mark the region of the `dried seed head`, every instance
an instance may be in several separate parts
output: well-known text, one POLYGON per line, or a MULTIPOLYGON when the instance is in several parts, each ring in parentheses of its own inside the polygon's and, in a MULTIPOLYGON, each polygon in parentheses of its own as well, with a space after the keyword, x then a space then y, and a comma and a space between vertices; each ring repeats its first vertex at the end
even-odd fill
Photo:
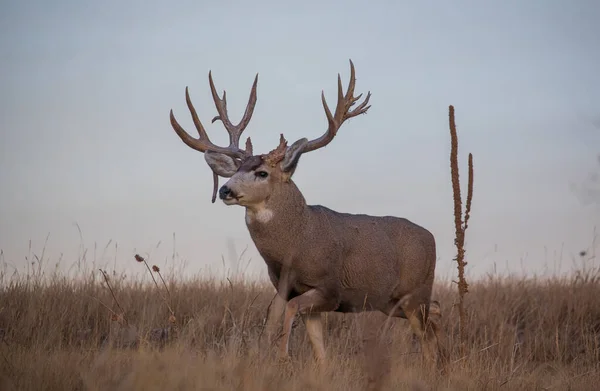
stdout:
POLYGON ((263 160, 269 165, 273 167, 278 163, 284 159, 287 148, 287 142, 283 135, 284 134, 280 134, 280 142, 277 148, 271 151, 267 154, 261 156, 263 160))
POLYGON ((176 318, 172 313, 169 317, 169 323, 174 324, 176 323, 176 318))
POLYGON ((136 253, 135 258, 136 261, 142 263, 140 262, 144 262, 144 258, 142 257, 138 254, 137 255, 136 253))
POLYGON ((161 272, 160 271, 159 267, 155 265, 153 265, 152 268, 153 271, 157 273, 161 272))

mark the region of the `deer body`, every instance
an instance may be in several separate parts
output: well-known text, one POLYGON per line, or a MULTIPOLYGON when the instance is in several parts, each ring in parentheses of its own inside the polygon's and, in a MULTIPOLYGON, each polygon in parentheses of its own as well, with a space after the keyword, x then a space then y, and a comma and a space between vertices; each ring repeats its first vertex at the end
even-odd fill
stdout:
POLYGON ((227 205, 238 205, 246 208, 245 220, 253 242, 267 265, 268 273, 277 293, 267 320, 267 335, 272 338, 277 320, 285 311, 280 356, 287 357, 292 323, 297 313, 303 317, 316 357, 322 360, 326 357, 322 333, 321 312, 333 311, 342 312, 380 311, 391 316, 408 318, 415 334, 427 343, 426 353, 430 356, 432 343, 437 343, 438 358, 445 359, 445 352, 440 340, 443 336, 437 323, 433 322, 431 328, 426 327, 427 320, 440 317, 439 303, 430 301, 436 263, 436 248, 434 236, 426 229, 406 219, 389 216, 341 213, 320 205, 307 205, 303 195, 291 178, 303 154, 326 146, 334 137, 344 121, 367 111, 370 94, 355 109, 350 108, 361 98, 353 96, 355 80, 354 67, 351 61, 350 84, 345 95, 342 90, 341 81, 338 75, 338 102, 333 116, 322 96, 323 104, 329 125, 325 135, 310 141, 303 137, 290 146, 281 134, 279 147, 264 155, 254 155, 249 137, 244 150, 239 147, 239 137, 250 120, 256 101, 256 77, 244 116, 238 125, 233 125, 228 118, 225 95, 220 99, 209 72, 210 87, 219 115, 212 120, 222 120, 230 136, 230 145, 222 148, 211 143, 197 115, 186 90, 186 100, 200 137, 195 140, 178 124, 171 110, 171 124, 176 132, 187 145, 203 153, 214 177, 213 203, 216 197, 219 176, 230 179, 218 190, 219 198, 227 205))
POLYGON ((283 184, 281 194, 275 194, 263 207, 271 211, 273 216, 267 223, 252 218, 247 226, 253 241, 267 265, 272 283, 278 288, 282 267, 287 266, 291 274, 288 298, 297 297, 312 288, 324 290, 332 299, 333 312, 358 312, 366 310, 379 310, 388 314, 401 297, 417 289, 424 284, 429 286, 433 283, 436 260, 435 239, 429 231, 405 219, 390 216, 378 217, 360 214, 340 213, 320 205, 307 205, 295 184, 291 181, 283 184))

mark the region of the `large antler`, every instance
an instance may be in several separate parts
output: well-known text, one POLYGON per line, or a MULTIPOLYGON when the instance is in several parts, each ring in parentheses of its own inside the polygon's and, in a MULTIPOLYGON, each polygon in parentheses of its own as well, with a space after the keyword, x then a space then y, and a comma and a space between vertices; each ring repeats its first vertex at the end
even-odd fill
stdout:
MULTIPOLYGON (((211 142, 204 127, 198 117, 189 95, 188 87, 186 85, 186 102, 196 128, 199 134, 199 138, 195 138, 185 131, 175 118, 172 108, 170 112, 170 120, 173 128, 177 134, 185 144, 194 149, 203 153, 208 152, 214 152, 224 154, 238 160, 243 160, 253 155, 252 144, 249 136, 246 141, 245 149, 241 149, 239 145, 240 136, 247 126, 251 119, 257 100, 257 89, 258 73, 256 76, 250 94, 249 100, 243 117, 237 125, 232 124, 228 116, 226 96, 226 91, 222 92, 224 97, 220 98, 217 92, 213 81, 211 72, 209 70, 209 81, 212 95, 218 115, 213 118, 211 122, 213 123, 218 120, 222 122, 229 135, 229 145, 225 147, 218 146, 211 142)), ((218 185, 218 176, 213 170, 213 179, 214 185, 212 202, 215 202, 218 185)))
POLYGON ((334 116, 332 115, 325 99, 324 92, 322 92, 322 101, 329 125, 327 131, 319 138, 309 141, 303 149, 303 152, 309 152, 324 147, 330 143, 345 120, 366 113, 371 106, 367 106, 371 95, 369 91, 364 101, 351 111, 350 108, 362 97, 362 93, 358 97, 353 97, 355 85, 355 69, 352 60, 350 60, 351 73, 348 88, 345 95, 343 92, 341 78, 338 72, 338 100, 334 116))
POLYGON ((182 128, 175 118, 172 108, 170 112, 170 120, 173 128, 185 144, 194 149, 204 153, 208 151, 221 153, 237 159, 244 159, 252 155, 252 145, 249 137, 247 140, 245 149, 240 149, 239 144, 240 137, 250 121, 256 104, 257 96, 256 92, 258 77, 257 73, 251 91, 248 103, 243 117, 237 125, 233 125, 229 119, 227 110, 226 91, 223 92, 223 98, 220 98, 217 92, 213 81, 211 72, 209 72, 209 80, 211 91, 216 108, 219 115, 214 117, 211 122, 213 123, 218 120, 222 121, 229 135, 230 144, 226 147, 221 147, 216 145, 211 142, 198 116, 189 96, 188 87, 186 87, 186 102, 199 135, 198 139, 192 137, 182 128))

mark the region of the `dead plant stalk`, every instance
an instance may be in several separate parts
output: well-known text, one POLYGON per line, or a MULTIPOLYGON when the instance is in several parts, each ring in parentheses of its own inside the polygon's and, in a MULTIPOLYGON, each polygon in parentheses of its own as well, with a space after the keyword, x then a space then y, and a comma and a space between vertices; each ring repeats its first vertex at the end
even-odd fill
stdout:
POLYGON ((465 251, 464 247, 465 239, 465 232, 468 226, 472 202, 473 188, 473 156, 469 152, 468 161, 468 188, 464 220, 462 220, 462 205, 459 176, 458 159, 458 140, 454 112, 454 108, 451 104, 449 107, 449 123, 451 139, 451 145, 450 162, 453 193, 455 230, 455 245, 457 249, 457 254, 454 260, 457 262, 458 276, 458 284, 459 301, 458 305, 459 311, 459 329, 463 350, 466 339, 466 315, 464 305, 464 297, 468 292, 468 284, 465 277, 465 268, 467 264, 465 260, 465 251))
POLYGON ((170 313, 169 322, 171 323, 175 323, 175 315, 173 309, 169 303, 170 299, 170 293, 166 284, 160 273, 160 269, 155 265, 151 269, 145 258, 136 253, 134 259, 139 263, 144 263, 156 287, 160 297, 164 302, 168 309, 170 313), (155 277, 152 273, 153 270, 158 274, 162 281, 168 296, 169 296, 169 301, 160 291, 160 289, 155 277))
POLYGON ((125 312, 120 304, 110 283, 109 278, 105 270, 99 269, 110 292, 115 303, 120 311, 120 314, 118 314, 105 304, 97 298, 96 299, 106 308, 112 313, 112 319, 120 323, 129 324, 125 316, 125 312))

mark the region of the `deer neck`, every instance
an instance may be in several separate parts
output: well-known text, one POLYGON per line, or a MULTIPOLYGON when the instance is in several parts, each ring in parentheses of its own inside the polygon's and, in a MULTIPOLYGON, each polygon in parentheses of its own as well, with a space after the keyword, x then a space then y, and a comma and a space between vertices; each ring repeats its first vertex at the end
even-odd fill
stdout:
POLYGON ((282 182, 275 185, 271 194, 267 200, 259 204, 246 207, 246 222, 249 228, 256 227, 266 228, 272 225, 276 225, 285 224, 291 227, 295 222, 300 223, 307 210, 307 205, 304 197, 293 181, 289 180, 288 182, 282 182))
POLYGON ((265 256, 276 258, 281 258, 286 256, 283 249, 287 251, 292 251, 310 211, 302 194, 292 180, 286 182, 282 182, 275 185, 270 197, 264 202, 260 204, 246 207, 246 223, 250 234, 259 252, 265 256))

